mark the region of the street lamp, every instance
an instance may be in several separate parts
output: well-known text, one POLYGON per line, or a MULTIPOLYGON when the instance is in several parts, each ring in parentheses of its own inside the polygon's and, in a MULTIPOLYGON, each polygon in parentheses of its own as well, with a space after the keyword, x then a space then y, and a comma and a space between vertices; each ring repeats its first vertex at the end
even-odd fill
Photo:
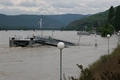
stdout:
POLYGON ((109 54, 109 40, 110 34, 107 35, 108 41, 108 56, 109 54))
POLYGON ((65 46, 66 45, 62 42, 59 42, 57 45, 57 46, 60 50, 60 80, 62 80, 62 50, 65 46))

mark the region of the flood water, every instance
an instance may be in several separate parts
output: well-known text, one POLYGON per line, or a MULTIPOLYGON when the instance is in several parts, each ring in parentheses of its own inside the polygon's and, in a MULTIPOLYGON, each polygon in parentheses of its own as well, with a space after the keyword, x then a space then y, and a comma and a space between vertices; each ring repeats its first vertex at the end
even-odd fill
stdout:
MULTIPOLYGON (((0 31, 0 80, 59 80, 60 70, 59 68, 60 64, 60 52, 58 48, 57 47, 49 46, 30 47, 23 47, 25 48, 19 47, 14 47, 10 48, 9 45, 9 37, 24 35, 24 37, 30 35, 41 35, 41 31, 6 31, 0 31)), ((82 67, 87 67, 99 58, 101 55, 108 54, 108 40, 107 38, 103 38, 98 35, 97 36, 97 47, 95 47, 95 35, 93 34, 89 35, 81 35, 80 39, 79 46, 69 46, 69 48, 65 48, 62 50, 63 56, 62 54, 63 66, 63 72, 65 75, 67 79, 69 77, 67 76, 72 76, 77 77, 80 75, 80 71, 76 64, 80 64, 84 66, 82 67)), ((78 44, 78 42, 79 36, 78 36, 76 31, 54 31, 53 34, 53 38, 55 38, 72 42, 76 44, 78 44)), ((113 35, 109 40, 109 47, 110 53, 112 52, 117 45, 118 41, 118 37, 117 35, 113 35)), ((52 31, 44 31, 43 34, 43 36, 50 36, 52 35, 52 31)))

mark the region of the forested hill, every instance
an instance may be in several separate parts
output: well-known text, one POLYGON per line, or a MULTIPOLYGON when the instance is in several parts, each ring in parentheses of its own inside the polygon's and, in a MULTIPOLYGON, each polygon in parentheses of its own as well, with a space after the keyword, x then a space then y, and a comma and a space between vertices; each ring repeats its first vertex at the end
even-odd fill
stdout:
POLYGON ((95 27, 95 28, 101 25, 105 24, 105 23, 107 20, 108 14, 108 10, 106 10, 106 11, 98 13, 92 15, 82 19, 76 20, 70 23, 67 27, 67 28, 71 29, 84 30, 85 30, 86 26, 88 28, 95 27))
POLYGON ((71 14, 55 15, 8 15, 0 14, 0 29, 39 29, 39 20, 42 19, 43 21, 43 28, 50 28, 48 29, 53 28, 57 28, 64 27, 70 23, 70 22, 75 20, 80 19, 87 16, 88 15, 75 14, 71 14))

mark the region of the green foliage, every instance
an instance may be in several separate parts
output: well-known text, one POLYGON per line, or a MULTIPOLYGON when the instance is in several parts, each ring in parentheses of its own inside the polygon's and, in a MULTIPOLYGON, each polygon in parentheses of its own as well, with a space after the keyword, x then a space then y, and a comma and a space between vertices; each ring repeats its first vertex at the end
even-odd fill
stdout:
POLYGON ((115 29, 114 30, 115 22, 115 11, 112 5, 109 10, 107 21, 108 22, 104 25, 100 27, 99 28, 100 33, 101 31, 101 36, 104 37, 108 36, 106 35, 108 34, 112 35, 115 29))
POLYGON ((112 35, 114 31, 114 27, 110 24, 108 23, 106 24, 100 28, 101 35, 102 37, 106 37, 108 33, 109 34, 112 35))
POLYGON ((116 15, 115 22, 115 28, 118 32, 120 29, 120 6, 119 6, 116 8, 116 12, 115 17, 116 15))
POLYGON ((67 28, 71 28, 75 29, 84 30, 84 26, 86 26, 90 28, 95 27, 96 28, 106 23, 107 21, 108 11, 103 12, 99 13, 92 15, 91 15, 82 19, 77 20, 70 23, 67 27, 67 28))
POLYGON ((109 10, 108 19, 108 21, 107 22, 114 26, 115 26, 115 10, 112 5, 109 10))
POLYGON ((99 59, 87 68, 85 68, 84 70, 82 65, 78 65, 77 63, 78 68, 81 70, 81 74, 79 78, 78 79, 76 78, 72 78, 72 80, 120 80, 120 46, 118 46, 112 53, 108 55, 104 55, 99 58, 101 59, 99 59))
POLYGON ((112 23, 112 19, 113 19, 115 15, 115 11, 112 5, 109 10, 108 19, 108 23, 112 23))
POLYGON ((120 6, 118 6, 114 9, 112 5, 109 10, 108 20, 108 24, 109 23, 114 26, 116 31, 119 31, 120 29, 120 6), (116 9, 116 10, 115 11, 115 9, 116 9))
MULTIPOLYGON (((99 13, 92 15, 89 16, 82 19, 77 20, 70 23, 67 27, 68 28, 76 29, 83 30, 84 30, 84 26, 86 26, 91 27, 89 28, 95 27, 96 29, 103 25, 105 25, 107 23, 111 24, 114 28, 114 30, 119 31, 120 29, 120 6, 117 6, 115 9, 112 5, 110 8, 110 9, 104 12, 99 13)), ((107 36, 104 34, 109 33, 111 34, 113 32, 109 29, 105 29, 107 28, 103 29, 102 34, 102 36, 107 36)))

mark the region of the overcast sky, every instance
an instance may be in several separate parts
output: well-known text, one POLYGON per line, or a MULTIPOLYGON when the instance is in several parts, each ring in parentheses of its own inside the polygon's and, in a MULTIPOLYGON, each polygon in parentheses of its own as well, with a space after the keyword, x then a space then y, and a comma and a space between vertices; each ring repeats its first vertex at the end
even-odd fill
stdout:
POLYGON ((76 14, 92 14, 105 11, 106 10, 110 8, 110 6, 116 7, 116 6, 120 5, 120 0, 0 0, 0 13, 10 15, 28 14, 34 14, 43 15, 60 14, 65 14, 69 13, 76 14))

